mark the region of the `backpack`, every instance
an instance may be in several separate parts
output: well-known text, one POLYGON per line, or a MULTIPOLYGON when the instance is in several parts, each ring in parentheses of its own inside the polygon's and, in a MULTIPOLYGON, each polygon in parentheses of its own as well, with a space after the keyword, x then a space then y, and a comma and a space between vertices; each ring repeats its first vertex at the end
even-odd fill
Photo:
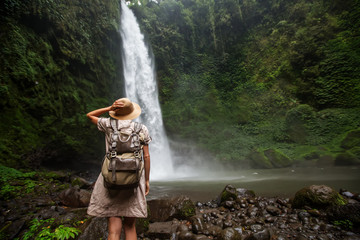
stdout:
POLYGON ((104 158, 102 166, 102 174, 104 178, 104 186, 109 189, 123 189, 136 188, 139 184, 144 165, 142 158, 142 146, 141 146, 139 133, 142 128, 142 124, 135 122, 133 131, 130 135, 126 135, 118 131, 117 126, 117 121, 113 119, 110 119, 111 125, 113 131, 110 135, 111 142, 110 149, 104 158))

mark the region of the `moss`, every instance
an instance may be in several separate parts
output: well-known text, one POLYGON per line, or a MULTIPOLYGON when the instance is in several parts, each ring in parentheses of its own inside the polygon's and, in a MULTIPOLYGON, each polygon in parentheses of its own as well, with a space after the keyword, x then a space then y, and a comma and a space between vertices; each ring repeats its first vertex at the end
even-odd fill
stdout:
POLYGON ((264 151, 264 155, 267 157, 274 167, 279 168, 283 167, 287 167, 291 165, 292 164, 292 160, 288 157, 282 153, 278 150, 272 149, 268 149, 264 151))
POLYGON ((250 162, 250 166, 251 166, 254 168, 264 168, 268 169, 273 168, 273 166, 269 159, 265 156, 263 152, 255 151, 249 155, 250 162))
POLYGON ((316 186, 312 186, 303 188, 296 193, 294 198, 292 202, 292 206, 295 208, 302 208, 306 206, 313 208, 322 209, 326 208, 330 206, 336 206, 345 205, 347 202, 340 194, 330 188, 326 186, 316 186), (316 188, 318 188, 320 187, 324 188, 324 190, 319 192, 318 194, 316 188), (324 194, 322 193, 323 191, 328 193, 324 194))
POLYGON ((184 201, 180 210, 180 214, 182 218, 180 219, 187 219, 192 216, 194 216, 196 212, 195 210, 195 206, 191 200, 187 200, 185 201, 184 201))
POLYGON ((353 130, 347 133, 345 137, 342 141, 341 143, 341 147, 345 149, 350 149, 354 147, 360 147, 360 129, 356 129, 358 130, 353 130))

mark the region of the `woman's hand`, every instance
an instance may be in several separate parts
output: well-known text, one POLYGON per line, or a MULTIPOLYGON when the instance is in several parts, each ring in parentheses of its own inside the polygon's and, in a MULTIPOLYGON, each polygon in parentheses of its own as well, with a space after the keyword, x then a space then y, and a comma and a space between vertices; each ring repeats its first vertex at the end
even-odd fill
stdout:
POLYGON ((115 101, 111 106, 111 111, 113 111, 118 108, 123 107, 124 107, 124 103, 119 99, 115 101))
POLYGON ((146 185, 145 196, 148 195, 150 186, 149 185, 149 181, 146 181, 146 185))

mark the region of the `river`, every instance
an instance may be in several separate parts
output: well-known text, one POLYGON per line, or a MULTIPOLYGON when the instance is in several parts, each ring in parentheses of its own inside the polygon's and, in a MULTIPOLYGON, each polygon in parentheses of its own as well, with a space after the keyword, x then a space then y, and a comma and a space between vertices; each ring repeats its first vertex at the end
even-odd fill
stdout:
POLYGON ((330 167, 328 168, 293 168, 271 169, 251 169, 233 172, 209 172, 207 177, 202 176, 198 177, 186 177, 174 179, 170 179, 163 181, 151 181, 150 192, 148 196, 148 200, 158 198, 175 196, 180 195, 187 195, 194 201, 205 202, 216 198, 227 184, 231 184, 237 188, 246 188, 254 191, 257 196, 276 197, 292 197, 297 191, 306 186, 313 185, 319 185, 323 184, 329 186, 338 191, 341 188, 346 189, 354 193, 360 193, 360 167, 330 167))

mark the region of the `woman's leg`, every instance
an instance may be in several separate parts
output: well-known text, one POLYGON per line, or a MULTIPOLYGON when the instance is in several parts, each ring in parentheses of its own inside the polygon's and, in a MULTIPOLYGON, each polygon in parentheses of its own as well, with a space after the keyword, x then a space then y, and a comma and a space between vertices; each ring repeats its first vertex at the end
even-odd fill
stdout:
POLYGON ((124 228, 126 240, 136 240, 137 238, 135 223, 136 223, 136 218, 132 217, 125 217, 124 220, 124 228))
POLYGON ((122 227, 122 221, 120 217, 109 217, 108 220, 108 240, 120 240, 120 238, 122 227))

